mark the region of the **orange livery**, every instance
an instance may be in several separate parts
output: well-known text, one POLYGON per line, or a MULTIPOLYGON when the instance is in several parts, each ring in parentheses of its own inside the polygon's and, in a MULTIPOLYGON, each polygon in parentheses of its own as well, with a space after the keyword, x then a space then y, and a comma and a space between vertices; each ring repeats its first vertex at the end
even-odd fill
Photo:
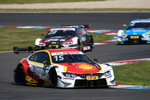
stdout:
POLYGON ((111 67, 111 66, 104 65, 100 65, 100 64, 92 60, 88 57, 82 52, 78 50, 74 49, 44 49, 46 50, 41 50, 34 53, 20 61, 20 62, 15 69, 14 78, 16 83, 25 85, 29 84, 34 85, 49 85, 55 87, 65 88, 84 87, 95 87, 106 86, 115 85, 115 79, 113 71, 111 67))

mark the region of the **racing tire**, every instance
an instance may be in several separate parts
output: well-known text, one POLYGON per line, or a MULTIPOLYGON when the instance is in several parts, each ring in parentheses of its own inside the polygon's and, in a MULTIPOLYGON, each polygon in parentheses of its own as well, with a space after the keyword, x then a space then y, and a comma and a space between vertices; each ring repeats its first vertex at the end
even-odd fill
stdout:
POLYGON ((90 44, 89 47, 90 45, 90 50, 88 51, 93 51, 91 50, 95 47, 93 46, 94 42, 93 38, 92 36, 90 40, 90 44))
POLYGON ((52 68, 49 73, 49 79, 51 83, 50 85, 53 87, 57 87, 58 79, 57 78, 57 74, 55 68, 52 68))
POLYGON ((26 82, 25 78, 25 74, 22 66, 18 67, 14 72, 14 79, 15 83, 22 85, 27 85, 26 82))
POLYGON ((79 41, 81 40, 78 40, 77 49, 81 51, 83 51, 83 46, 81 42, 79 41))
POLYGON ((127 45, 129 43, 126 42, 122 43, 120 42, 115 43, 118 45, 127 45))
POLYGON ((116 44, 118 45, 122 45, 124 44, 118 43, 116 44))
POLYGON ((19 54, 19 52, 18 47, 13 47, 13 51, 15 54, 19 54))

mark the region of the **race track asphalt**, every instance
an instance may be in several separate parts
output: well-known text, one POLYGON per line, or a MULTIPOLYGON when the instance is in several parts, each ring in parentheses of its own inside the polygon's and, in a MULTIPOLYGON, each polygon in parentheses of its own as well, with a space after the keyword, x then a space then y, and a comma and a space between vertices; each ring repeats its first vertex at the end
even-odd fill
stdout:
POLYGON ((90 24, 92 28, 101 29, 103 29, 116 30, 124 28, 121 26, 124 24, 128 24, 131 20, 141 18, 149 18, 150 14, 150 13, 146 12, 132 12, 128 13, 118 12, 114 13, 112 12, 108 13, 104 12, 105 13, 0 13, 0 25, 15 25, 32 26, 58 26, 64 24, 90 24))
MULTIPOLYGON (((96 88, 64 89, 50 88, 30 86, 23 86, 15 85, 13 81, 13 71, 17 64, 21 59, 21 58, 25 57, 30 54, 26 53, 22 53, 18 55, 14 54, 10 52, 11 53, 0 53, 0 61, 1 65, 0 76, 0 100, 149 100, 150 98, 150 94, 149 96, 150 90, 148 89, 137 90, 135 89, 121 89, 107 88, 109 89, 103 88, 96 88)), ((126 24, 132 20, 141 17, 148 18, 150 15, 150 13, 36 13, 0 13, 0 25, 31 26, 35 25, 42 26, 53 26, 63 24, 86 24, 90 24, 93 28, 100 29, 116 30, 122 28, 121 26, 122 24, 126 24)), ((109 62, 121 60, 126 60, 142 58, 150 58, 150 45, 125 45, 125 46, 113 44, 106 44, 108 45, 95 46, 94 50, 91 52, 86 52, 86 54, 92 58, 98 58, 100 63, 104 63, 109 62)))

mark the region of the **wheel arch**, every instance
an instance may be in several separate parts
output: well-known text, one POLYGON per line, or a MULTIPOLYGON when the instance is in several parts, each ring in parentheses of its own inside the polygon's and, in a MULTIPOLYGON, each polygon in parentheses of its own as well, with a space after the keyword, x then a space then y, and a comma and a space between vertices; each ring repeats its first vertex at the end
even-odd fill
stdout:
POLYGON ((58 66, 52 66, 49 70, 48 75, 50 72, 50 71, 55 69, 57 73, 58 69, 57 70, 58 66))
POLYGON ((48 75, 49 74, 50 85, 53 87, 57 87, 57 82, 58 82, 57 78, 57 74, 56 67, 58 66, 52 66, 54 67, 50 68, 48 75), (52 76, 54 77, 51 77, 52 76))
POLYGON ((24 68, 22 64, 20 63, 19 63, 14 71, 14 79, 15 83, 23 85, 26 85, 25 74, 24 68))
POLYGON ((18 64, 16 69, 19 69, 17 68, 22 67, 26 77, 27 75, 28 77, 28 73, 29 65, 27 60, 23 60, 18 64))

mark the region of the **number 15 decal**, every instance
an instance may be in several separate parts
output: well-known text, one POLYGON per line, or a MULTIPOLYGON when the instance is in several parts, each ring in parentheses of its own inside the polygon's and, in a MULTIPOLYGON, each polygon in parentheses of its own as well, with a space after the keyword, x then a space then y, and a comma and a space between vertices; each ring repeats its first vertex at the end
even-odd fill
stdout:
POLYGON ((64 59, 63 55, 56 55, 55 57, 54 55, 54 59, 57 61, 63 61, 64 59))

